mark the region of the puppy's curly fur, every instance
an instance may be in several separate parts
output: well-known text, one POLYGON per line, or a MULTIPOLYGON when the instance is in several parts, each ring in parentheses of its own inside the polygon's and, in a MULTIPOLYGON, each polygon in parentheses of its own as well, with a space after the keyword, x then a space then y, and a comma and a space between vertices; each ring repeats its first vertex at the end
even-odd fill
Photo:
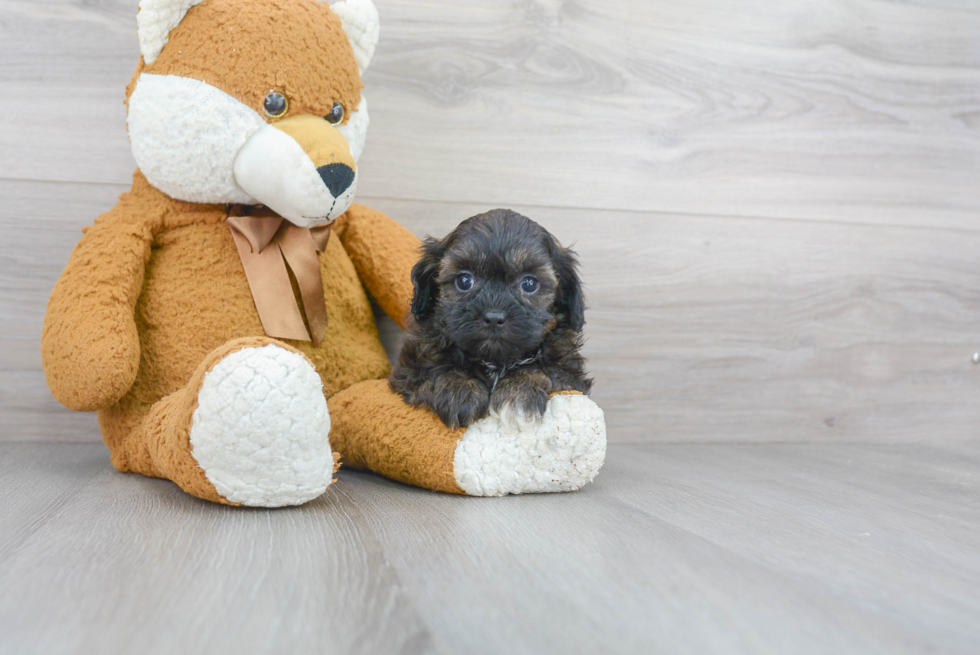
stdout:
POLYGON ((412 271, 414 290, 408 334, 388 384, 411 405, 429 407, 451 428, 465 427, 492 412, 508 422, 527 423, 543 416, 550 392, 570 389, 587 394, 592 387, 580 352, 584 322, 584 302, 575 253, 563 247, 542 226, 511 210, 499 209, 467 219, 443 240, 427 239, 422 246, 423 255, 412 271))

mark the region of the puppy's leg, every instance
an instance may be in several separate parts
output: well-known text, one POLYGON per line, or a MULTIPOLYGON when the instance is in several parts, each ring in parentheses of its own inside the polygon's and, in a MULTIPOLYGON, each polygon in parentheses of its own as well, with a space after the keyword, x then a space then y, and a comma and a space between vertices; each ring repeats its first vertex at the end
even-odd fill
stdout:
POLYGON ((525 429, 513 429, 492 416, 479 420, 466 429, 449 429, 433 412, 406 404, 399 394, 392 392, 384 379, 356 384, 332 397, 329 402, 332 425, 329 441, 342 457, 342 463, 352 468, 365 468, 405 483, 440 491, 478 496, 499 496, 509 494, 573 491, 590 482, 603 464, 606 445, 606 435, 603 412, 588 396, 561 394, 550 397, 542 419, 525 429))
POLYGON ((490 396, 490 415, 499 419, 501 423, 516 429, 527 428, 544 415, 552 387, 551 378, 543 371, 536 368, 525 368, 502 378, 490 396))
POLYGON ((409 404, 430 409, 451 429, 467 427, 477 420, 487 415, 490 401, 489 390, 481 383, 465 374, 454 369, 436 370, 416 388, 409 391, 404 396, 409 404))

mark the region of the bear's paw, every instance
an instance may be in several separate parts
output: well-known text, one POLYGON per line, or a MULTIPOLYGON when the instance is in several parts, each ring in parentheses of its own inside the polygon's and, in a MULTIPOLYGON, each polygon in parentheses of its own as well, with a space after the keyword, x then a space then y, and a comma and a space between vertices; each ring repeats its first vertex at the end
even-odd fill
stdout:
POLYGON ((331 482, 335 463, 329 442, 330 418, 319 375, 303 356, 274 344, 237 350, 224 358, 204 376, 190 430, 191 453, 219 494, 229 501, 249 506, 272 507, 302 504, 321 495, 331 482))
POLYGON ((489 416, 471 425, 457 444, 454 456, 454 476, 458 485, 466 494, 476 496, 498 496, 513 494, 574 491, 592 481, 604 462, 606 447, 606 431, 603 411, 587 395, 555 395, 549 400, 544 416, 539 420, 528 423, 502 420, 498 417, 489 416))

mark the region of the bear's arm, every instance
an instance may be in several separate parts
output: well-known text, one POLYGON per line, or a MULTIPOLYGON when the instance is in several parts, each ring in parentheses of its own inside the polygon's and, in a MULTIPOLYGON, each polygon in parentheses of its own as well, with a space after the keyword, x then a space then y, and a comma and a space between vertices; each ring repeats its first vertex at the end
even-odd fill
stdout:
POLYGON ((123 397, 135 381, 140 359, 140 343, 134 316, 134 309, 143 285, 145 267, 150 255, 152 236, 150 229, 124 196, 114 209, 96 219, 76 246, 49 299, 42 334, 42 362, 49 388, 56 399, 71 410, 92 411, 109 406, 123 397))
POLYGON ((338 234, 364 285, 386 314, 402 327, 409 309, 413 291, 411 269, 420 257, 420 240, 409 231, 381 212, 355 203, 338 223, 338 234))

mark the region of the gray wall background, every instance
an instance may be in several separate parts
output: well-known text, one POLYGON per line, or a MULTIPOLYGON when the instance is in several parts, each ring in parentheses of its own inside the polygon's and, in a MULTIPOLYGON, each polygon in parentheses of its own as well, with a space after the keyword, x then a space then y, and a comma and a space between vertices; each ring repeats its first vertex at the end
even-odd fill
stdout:
MULTIPOLYGON (((463 218, 492 207, 513 206, 578 247, 588 288, 588 353, 612 443, 841 441, 916 442, 977 436, 980 423, 980 368, 969 360, 980 347, 980 1, 899 2, 860 0, 635 0, 572 1, 376 0, 382 17, 382 40, 365 82, 373 122, 361 168, 360 201, 383 210, 419 234, 444 234, 463 218)), ((39 336, 47 296, 84 226, 127 189, 135 166, 128 147, 122 98, 137 57, 136 0, 0 0, 0 231, 0 440, 98 441, 96 417, 64 411, 49 395, 40 369, 39 336)))

